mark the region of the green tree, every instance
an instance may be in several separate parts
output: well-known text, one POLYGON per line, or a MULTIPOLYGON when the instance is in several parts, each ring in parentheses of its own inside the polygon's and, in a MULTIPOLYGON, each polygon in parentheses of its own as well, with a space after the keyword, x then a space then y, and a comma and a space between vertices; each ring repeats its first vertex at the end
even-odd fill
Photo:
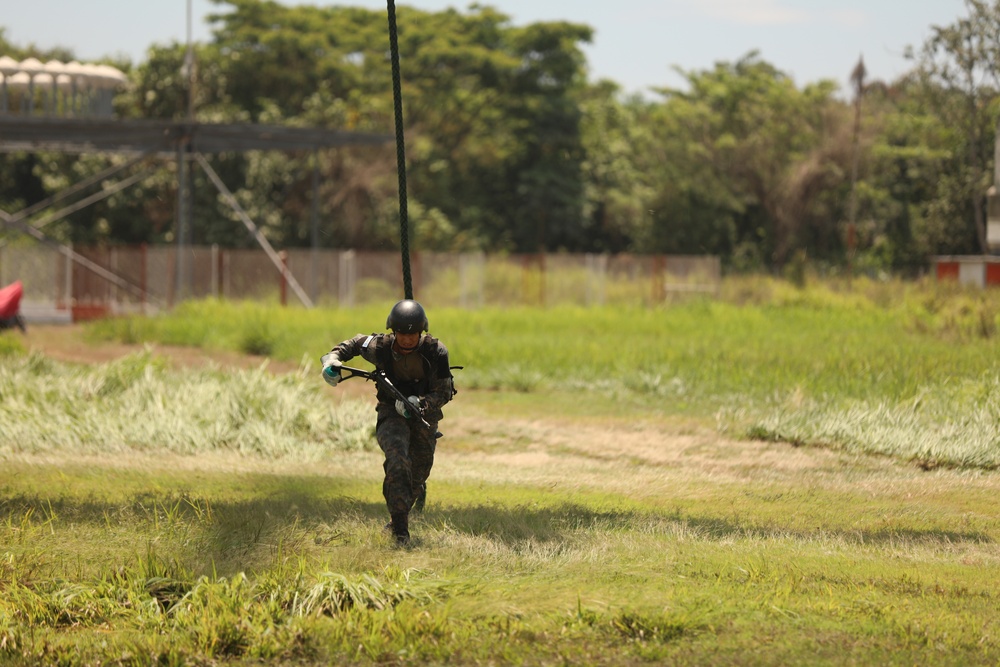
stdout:
POLYGON ((735 63, 718 63, 711 71, 680 72, 687 80, 688 90, 661 90, 666 97, 660 117, 659 135, 674 167, 658 198, 656 225, 664 237, 682 238, 686 234, 685 246, 699 245, 703 251, 726 247, 727 243, 763 244, 769 263, 781 268, 795 249, 830 250, 837 242, 837 222, 843 218, 841 198, 831 194, 843 192, 850 163, 850 126, 848 110, 834 99, 835 83, 824 81, 798 89, 790 78, 752 52, 735 63))
POLYGON ((986 192, 993 181, 992 167, 997 116, 997 99, 1000 70, 1000 1, 964 0, 969 15, 948 26, 931 26, 931 35, 918 51, 911 51, 910 56, 917 62, 924 103, 952 130, 949 134, 952 162, 948 176, 940 182, 939 197, 928 207, 928 215, 942 234, 938 242, 940 252, 988 252, 986 241, 986 192))
POLYGON ((872 82, 865 85, 864 97, 865 103, 864 122, 858 136, 858 174, 856 186, 857 255, 855 265, 862 270, 900 270, 910 273, 925 269, 927 256, 936 252, 946 235, 938 224, 940 217, 930 214, 943 184, 949 181, 951 132, 924 102, 922 87, 915 75, 907 75, 888 85, 872 82))
MULTIPOLYGON (((579 223, 584 205, 580 111, 574 95, 585 85, 585 60, 579 44, 592 38, 589 27, 559 22, 513 27, 508 17, 488 7, 474 6, 468 11, 426 12, 402 6, 397 13, 402 74, 408 189, 417 229, 425 222, 434 232, 414 235, 417 246, 438 249, 486 248, 520 250, 578 246, 586 240, 579 223)), ((197 119, 316 124, 339 129, 393 133, 391 73, 387 56, 388 37, 385 13, 347 7, 288 6, 256 0, 215 0, 232 10, 213 16, 213 42, 197 49, 194 91, 197 119)), ((381 247, 393 243, 398 231, 394 153, 381 149, 327 151, 320 159, 323 238, 336 246, 381 247)), ((271 157, 264 159, 227 158, 218 162, 236 184, 252 178, 255 186, 237 194, 249 212, 271 220, 284 219, 289 228, 280 232, 276 221, 266 234, 291 242, 303 242, 302 212, 310 207, 310 167, 299 157, 271 157)), ((149 61, 138 66, 133 89, 120 105, 125 113, 150 118, 181 118, 186 111, 187 83, 183 76, 184 48, 176 44, 151 49, 149 61)))
POLYGON ((654 184, 660 170, 658 156, 650 154, 650 147, 654 146, 651 115, 656 105, 637 96, 621 99, 618 85, 609 81, 602 81, 585 89, 580 98, 582 143, 585 155, 582 167, 585 190, 585 206, 581 223, 586 240, 579 249, 594 252, 619 252, 649 248, 650 220, 648 210, 656 191, 654 184))

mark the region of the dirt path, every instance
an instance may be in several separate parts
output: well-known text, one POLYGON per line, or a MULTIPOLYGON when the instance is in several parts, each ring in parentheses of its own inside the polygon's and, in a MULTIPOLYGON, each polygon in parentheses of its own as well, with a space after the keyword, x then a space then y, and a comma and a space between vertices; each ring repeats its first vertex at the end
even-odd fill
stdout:
MULTIPOLYGON (((34 325, 29 328, 24 340, 29 350, 39 352, 53 359, 61 361, 81 363, 105 363, 143 350, 144 346, 140 344, 130 345, 114 342, 90 342, 85 339, 83 325, 34 325)), ((298 368, 297 364, 276 361, 263 357, 219 350, 206 350, 199 348, 156 344, 150 346, 156 355, 168 360, 176 368, 196 368, 213 364, 224 367, 243 368, 255 368, 266 362, 276 372, 290 372, 298 368)))

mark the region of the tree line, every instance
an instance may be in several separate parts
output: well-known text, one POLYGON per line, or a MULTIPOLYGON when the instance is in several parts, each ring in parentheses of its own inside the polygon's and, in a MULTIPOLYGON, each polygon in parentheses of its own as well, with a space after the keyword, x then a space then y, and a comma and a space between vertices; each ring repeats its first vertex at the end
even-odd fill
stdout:
MULTIPOLYGON (((562 20, 518 26, 489 5, 432 12, 401 6, 396 10, 405 130, 411 248, 437 251, 666 253, 719 255, 729 270, 780 270, 805 260, 835 268, 906 272, 925 266, 929 255, 987 253, 985 230, 1000 88, 1000 0, 966 0, 967 15, 946 26, 929 26, 926 41, 909 49, 913 69, 893 82, 869 80, 862 61, 846 64, 847 91, 827 80, 799 85, 755 52, 699 70, 679 70, 685 85, 657 89, 650 98, 624 94, 613 80, 589 81, 583 46, 593 39, 592 27, 562 20)), ((288 6, 262 0, 213 0, 219 9, 209 18, 213 38, 195 46, 193 63, 184 44, 151 45, 143 62, 106 61, 127 73, 131 84, 114 98, 119 118, 184 119, 191 107, 198 122, 252 122, 312 126, 395 135, 386 13, 347 6, 288 6)), ((399 246, 399 216, 395 146, 347 147, 304 153, 255 152, 214 155, 212 164, 274 246, 298 247, 311 245, 312 170, 319 169, 320 246, 383 250, 399 246)), ((159 174, 50 226, 46 233, 73 243, 166 243, 175 240, 177 177, 163 169, 159 174)), ((0 207, 12 213, 106 168, 108 156, 15 152, 0 155, 0 207)), ((203 174, 196 172, 192 242, 237 247, 254 244, 203 174)), ((71 50, 11 45, 0 28, 0 55, 69 61, 71 50)))

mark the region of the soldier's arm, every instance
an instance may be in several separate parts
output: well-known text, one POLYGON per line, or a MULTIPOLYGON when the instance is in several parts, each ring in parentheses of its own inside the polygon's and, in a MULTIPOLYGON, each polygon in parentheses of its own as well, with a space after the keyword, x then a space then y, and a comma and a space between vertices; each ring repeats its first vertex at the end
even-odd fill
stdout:
POLYGON ((343 362, 363 354, 364 350, 362 346, 369 336, 364 334, 357 334, 357 335, 336 345, 331 349, 331 353, 336 353, 339 360, 343 362))
POLYGON ((323 370, 323 377, 331 385, 336 386, 340 379, 340 372, 337 370, 330 372, 328 367, 334 367, 339 369, 342 363, 358 355, 361 346, 366 336, 359 334, 354 337, 346 340, 336 345, 327 353, 322 356, 320 360, 323 370))

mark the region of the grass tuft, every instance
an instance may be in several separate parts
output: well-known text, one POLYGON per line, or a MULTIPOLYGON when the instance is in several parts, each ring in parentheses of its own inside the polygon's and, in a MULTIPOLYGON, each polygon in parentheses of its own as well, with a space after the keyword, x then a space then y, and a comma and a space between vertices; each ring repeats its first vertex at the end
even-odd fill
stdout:
POLYGON ((170 371, 148 350, 101 366, 82 367, 59 364, 34 355, 15 358, 0 366, 0 394, 9 398, 0 403, 0 421, 9 426, 0 431, 0 454, 57 452, 98 453, 160 450, 182 454, 230 451, 273 458, 317 460, 339 451, 373 450, 374 411, 363 401, 347 401, 335 406, 321 399, 322 384, 300 375, 275 376, 262 367, 231 373, 209 368, 195 371, 170 371))

